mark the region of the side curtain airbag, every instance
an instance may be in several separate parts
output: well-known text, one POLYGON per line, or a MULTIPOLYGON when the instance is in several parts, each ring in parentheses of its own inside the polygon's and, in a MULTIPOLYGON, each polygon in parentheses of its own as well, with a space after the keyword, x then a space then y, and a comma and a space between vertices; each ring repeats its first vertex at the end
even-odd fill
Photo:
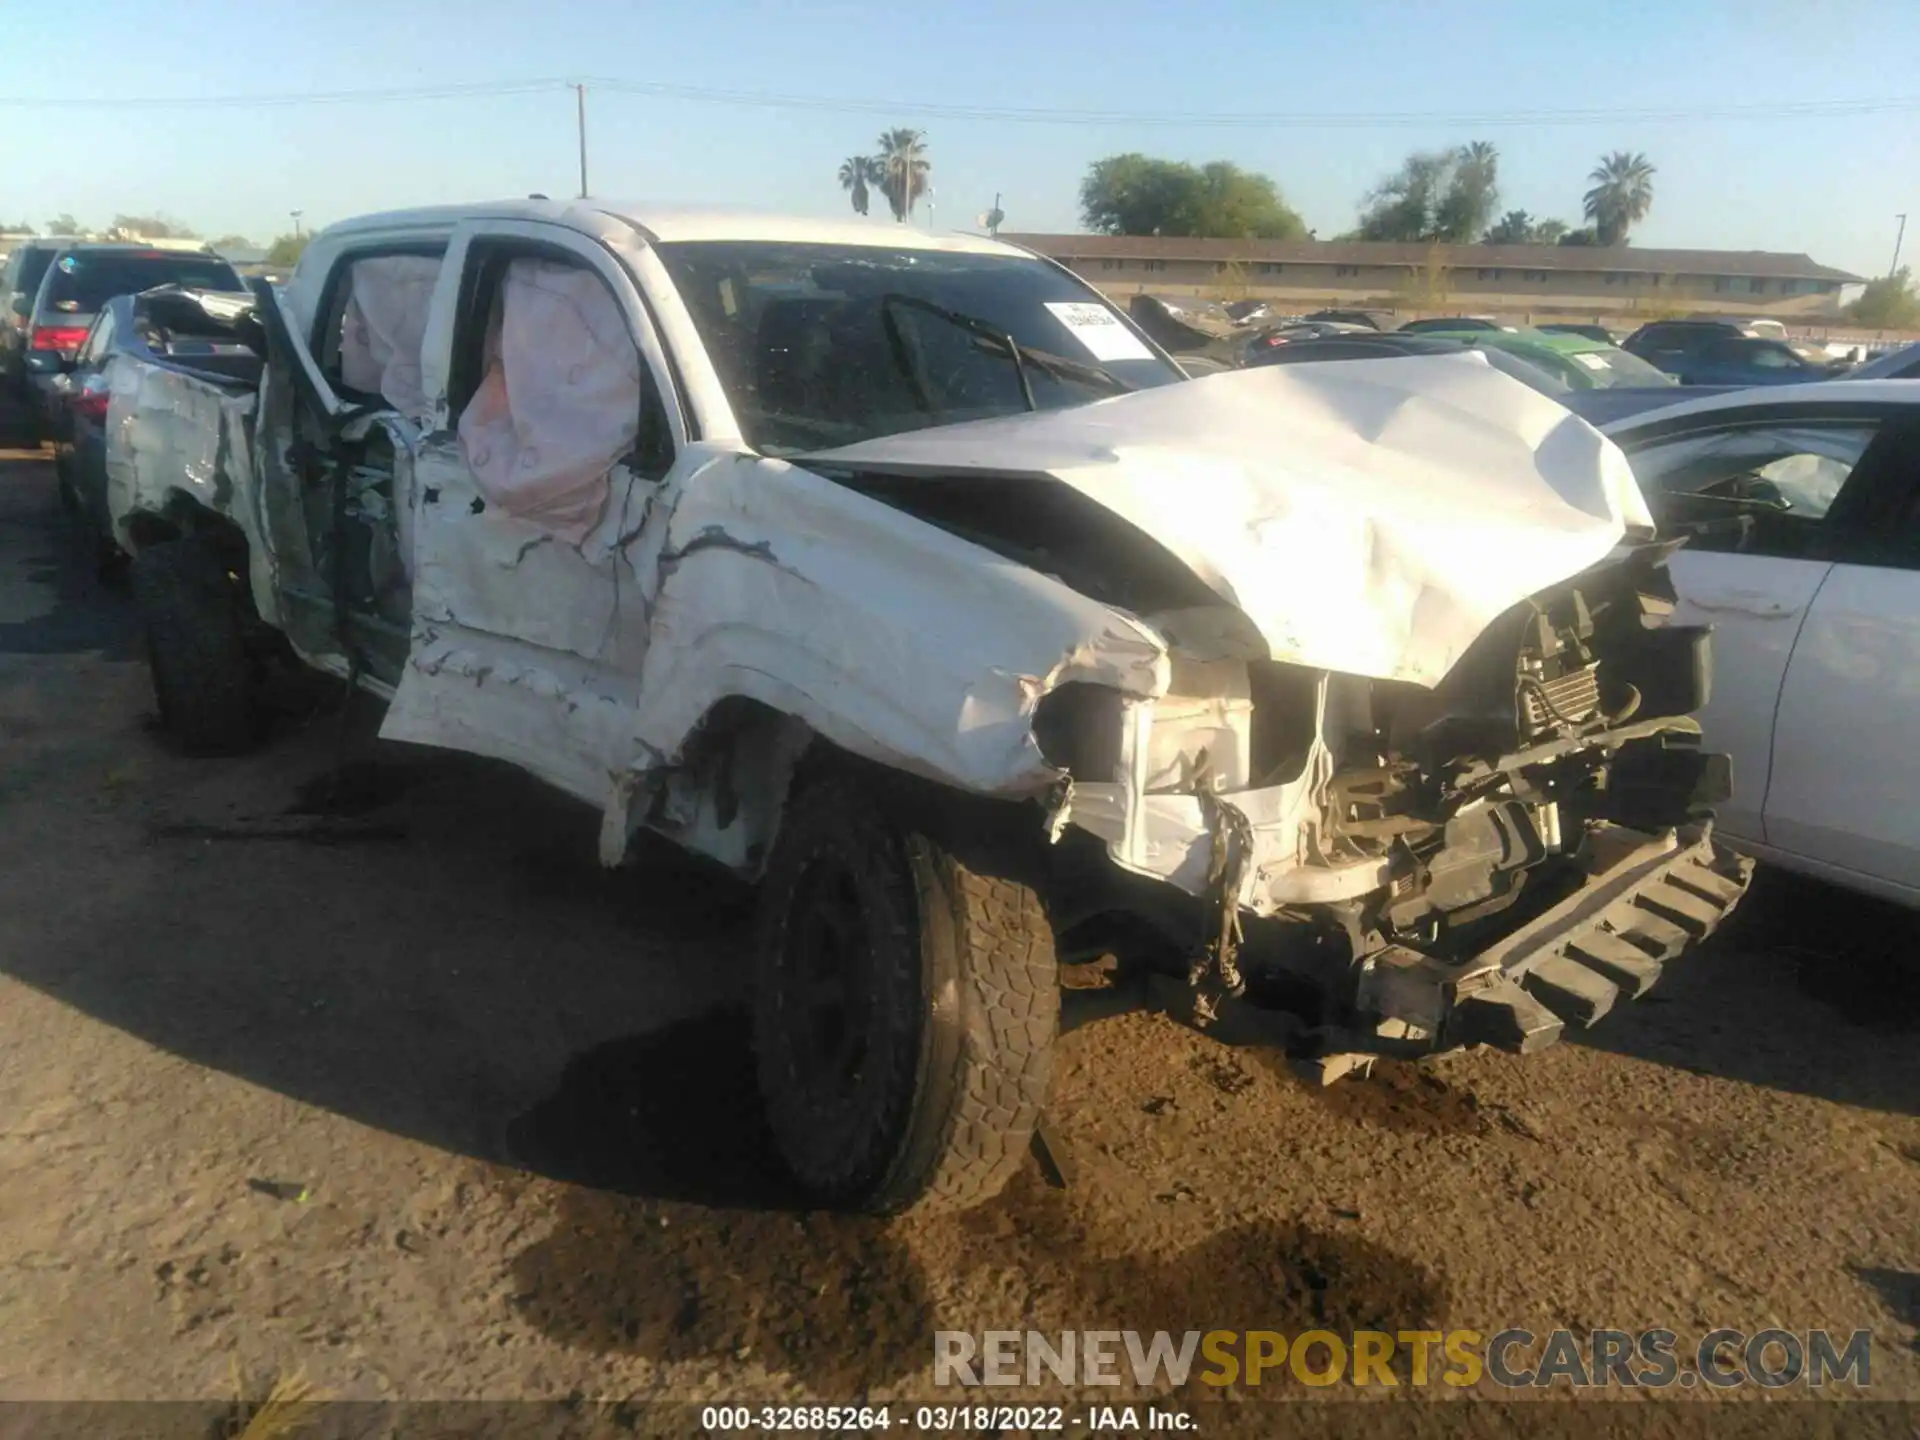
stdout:
POLYGON ((457 422, 460 443, 481 495, 506 513, 578 545, 600 520, 607 500, 609 470, 635 446, 641 406, 641 358, 614 295, 592 271, 552 261, 519 258, 510 264, 487 347, 485 377, 457 422))
POLYGON ((421 353, 427 317, 443 261, 436 256, 392 255, 359 260, 351 266, 349 295, 343 316, 340 354, 341 378, 346 386, 366 394, 378 394, 404 416, 418 419, 427 409, 421 373, 421 353))

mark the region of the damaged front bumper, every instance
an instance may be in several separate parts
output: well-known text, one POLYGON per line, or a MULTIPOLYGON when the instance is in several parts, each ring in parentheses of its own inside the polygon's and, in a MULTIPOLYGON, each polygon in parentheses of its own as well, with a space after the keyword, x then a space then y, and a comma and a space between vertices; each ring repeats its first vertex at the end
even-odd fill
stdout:
POLYGON ((1657 981, 1667 963, 1712 932, 1743 897, 1754 863, 1714 842, 1710 821, 1655 833, 1608 825, 1592 832, 1578 858, 1583 876, 1574 892, 1471 958, 1450 962, 1400 946, 1388 946, 1362 961, 1353 1006, 1356 1026, 1342 1035, 1325 1037, 1328 1053, 1417 1055, 1482 1043, 1525 1054, 1559 1040, 1567 1024, 1589 1027, 1605 1016, 1617 1000, 1639 997, 1657 981))

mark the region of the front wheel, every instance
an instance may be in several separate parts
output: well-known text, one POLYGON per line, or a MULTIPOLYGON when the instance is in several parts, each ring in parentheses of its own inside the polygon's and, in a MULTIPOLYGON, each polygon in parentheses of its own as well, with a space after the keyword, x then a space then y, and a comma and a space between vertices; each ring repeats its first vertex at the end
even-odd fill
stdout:
POLYGON ((755 1033, 759 1079, 773 1135, 792 1172, 819 1203, 891 1214, 912 1207, 958 1210, 996 1195, 1022 1163, 1046 1096, 1060 1008, 1052 929, 1032 888, 973 872, 930 836, 894 824, 856 782, 835 778, 800 792, 786 817, 764 883, 759 917, 755 1033))

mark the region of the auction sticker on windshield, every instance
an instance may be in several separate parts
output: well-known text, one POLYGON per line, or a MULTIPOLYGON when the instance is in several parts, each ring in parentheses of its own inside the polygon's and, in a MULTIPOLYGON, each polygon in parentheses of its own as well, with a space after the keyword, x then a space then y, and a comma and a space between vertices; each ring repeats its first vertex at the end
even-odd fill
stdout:
POLYGON ((1135 334, 1126 328, 1115 314, 1101 305, 1089 302, 1046 302, 1045 307, 1072 332, 1097 361, 1152 359, 1151 353, 1135 334))

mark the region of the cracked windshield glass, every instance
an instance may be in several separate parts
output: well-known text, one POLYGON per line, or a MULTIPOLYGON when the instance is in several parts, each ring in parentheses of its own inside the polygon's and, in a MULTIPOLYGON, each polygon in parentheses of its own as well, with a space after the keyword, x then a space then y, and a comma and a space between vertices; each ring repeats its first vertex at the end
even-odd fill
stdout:
POLYGON ((1115 310, 1054 265, 1023 257, 810 244, 669 242, 658 249, 698 327, 747 439, 768 454, 821 450, 910 429, 1071 405, 1181 379, 1181 373, 1149 347, 1115 310))

